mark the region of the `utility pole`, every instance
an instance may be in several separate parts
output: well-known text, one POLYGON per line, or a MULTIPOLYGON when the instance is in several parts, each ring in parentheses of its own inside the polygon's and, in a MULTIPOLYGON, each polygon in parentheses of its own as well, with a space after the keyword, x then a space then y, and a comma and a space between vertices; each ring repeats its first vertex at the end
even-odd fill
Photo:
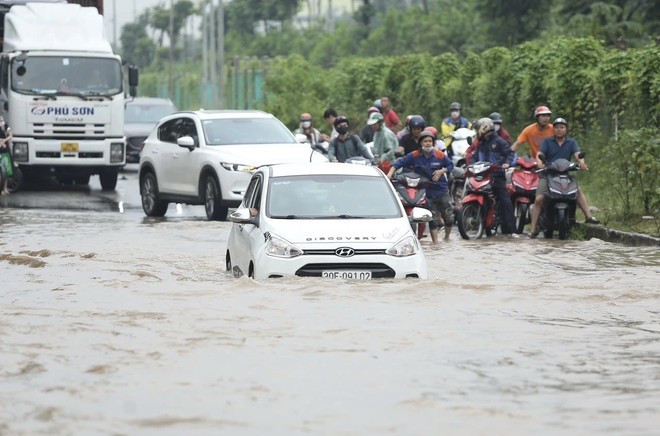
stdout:
POLYGON ((217 82, 218 84, 217 75, 217 62, 216 57, 217 51, 216 47, 217 41, 216 23, 213 0, 211 0, 211 9, 209 15, 210 26, 209 27, 209 54, 210 76, 210 80, 212 87, 212 108, 217 110, 218 103, 217 82))
POLYGON ((219 75, 217 85, 218 83, 218 89, 219 109, 225 109, 224 93, 225 77, 224 36, 224 0, 219 0, 217 15, 218 28, 217 29, 217 43, 218 65, 219 75))
POLYGON ((114 50, 117 50, 117 19, 116 0, 113 0, 113 46, 114 50))
POLYGON ((174 15, 173 8, 173 0, 170 0, 170 5, 169 28, 169 57, 168 80, 168 88, 169 98, 173 100, 174 92, 173 70, 174 56, 174 49, 173 32, 174 28, 173 19, 174 15))

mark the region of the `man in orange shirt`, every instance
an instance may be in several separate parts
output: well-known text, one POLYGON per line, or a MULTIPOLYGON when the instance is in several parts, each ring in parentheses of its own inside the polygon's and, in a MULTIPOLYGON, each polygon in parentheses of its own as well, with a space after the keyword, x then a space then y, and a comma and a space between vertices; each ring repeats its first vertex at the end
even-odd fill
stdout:
POLYGON ((536 158, 540 148, 541 143, 546 139, 544 138, 552 137, 554 132, 552 124, 550 124, 551 110, 546 106, 538 106, 534 112, 536 122, 524 128, 511 148, 515 152, 520 145, 528 142, 530 150, 530 155, 532 158, 536 158))

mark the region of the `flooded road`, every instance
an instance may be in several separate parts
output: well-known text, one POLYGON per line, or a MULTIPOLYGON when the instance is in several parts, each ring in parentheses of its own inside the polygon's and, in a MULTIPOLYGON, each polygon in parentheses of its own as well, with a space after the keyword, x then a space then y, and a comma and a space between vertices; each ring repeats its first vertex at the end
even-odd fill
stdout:
POLYGON ((171 205, 165 220, 146 219, 140 209, 136 173, 126 173, 114 193, 101 193, 96 179, 89 188, 18 193, 0 201, 0 435, 67 434, 210 434, 255 435, 330 434, 334 435, 537 434, 657 434, 660 418, 660 261, 657 247, 626 247, 597 240, 561 242, 497 237, 475 242, 462 241, 455 230, 451 242, 425 246, 429 264, 428 281, 327 282, 321 279, 286 279, 258 282, 246 278, 236 279, 224 272, 224 254, 230 223, 206 221, 203 208, 171 205))

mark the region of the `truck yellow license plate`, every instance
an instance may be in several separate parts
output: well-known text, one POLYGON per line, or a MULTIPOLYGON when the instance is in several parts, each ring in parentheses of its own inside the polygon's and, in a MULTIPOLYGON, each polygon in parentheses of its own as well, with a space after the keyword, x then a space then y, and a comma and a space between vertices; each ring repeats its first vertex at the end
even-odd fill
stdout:
POLYGON ((64 152, 78 152, 79 150, 79 144, 77 143, 61 143, 61 151, 64 152))

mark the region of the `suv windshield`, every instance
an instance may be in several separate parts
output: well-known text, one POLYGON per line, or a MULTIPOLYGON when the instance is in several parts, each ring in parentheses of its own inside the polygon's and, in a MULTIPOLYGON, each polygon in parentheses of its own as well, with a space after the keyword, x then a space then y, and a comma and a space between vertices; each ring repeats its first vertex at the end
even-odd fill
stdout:
POLYGON ((251 144, 271 144, 296 143, 295 137, 292 134, 281 122, 274 118, 232 118, 230 119, 219 119, 203 120, 202 124, 207 145, 228 145, 251 144))
POLYGON ((388 182, 381 177, 375 176, 316 175, 273 177, 269 182, 266 215, 272 218, 293 219, 321 218, 332 219, 367 218, 397 218, 402 216, 398 200, 392 192, 388 182))

